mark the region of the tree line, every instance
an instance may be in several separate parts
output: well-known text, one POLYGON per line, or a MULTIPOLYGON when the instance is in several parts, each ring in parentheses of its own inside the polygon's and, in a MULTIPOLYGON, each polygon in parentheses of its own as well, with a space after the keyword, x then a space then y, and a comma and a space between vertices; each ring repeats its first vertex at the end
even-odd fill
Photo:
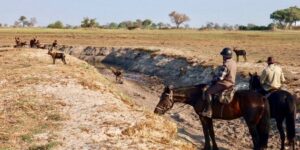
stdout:
MULTIPOLYGON (((128 29, 130 30, 139 28, 140 29, 168 29, 177 28, 175 29, 181 28, 190 29, 189 25, 186 22, 190 21, 190 17, 185 14, 173 11, 168 15, 171 21, 175 26, 170 25, 172 24, 160 22, 156 23, 149 19, 142 20, 138 19, 134 21, 123 21, 119 23, 113 22, 102 25, 94 18, 84 17, 79 26, 74 26, 66 24, 66 25, 61 21, 56 21, 48 25, 47 28, 67 29, 76 28, 93 28, 116 29, 128 29)), ((261 30, 271 30, 279 28, 280 29, 292 29, 300 19, 300 10, 297 6, 293 6, 285 9, 277 10, 270 14, 270 18, 273 22, 266 26, 259 26, 254 24, 242 25, 233 25, 225 24, 219 25, 221 24, 211 22, 207 22, 207 23, 198 29, 203 30, 261 30)), ((14 23, 13 27, 34 27, 37 23, 37 18, 33 17, 29 19, 25 16, 20 16, 20 18, 14 23)), ((0 27, 8 27, 8 25, 0 23, 0 27)))

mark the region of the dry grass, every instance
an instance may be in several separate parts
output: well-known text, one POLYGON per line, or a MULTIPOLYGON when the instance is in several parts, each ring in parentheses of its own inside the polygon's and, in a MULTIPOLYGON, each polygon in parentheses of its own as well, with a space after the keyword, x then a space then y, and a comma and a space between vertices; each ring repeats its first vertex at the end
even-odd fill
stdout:
POLYGON ((159 143, 165 145, 170 149, 176 147, 176 149, 188 150, 196 148, 190 143, 184 143, 186 142, 177 138, 177 127, 175 123, 169 121, 162 117, 155 115, 152 113, 146 113, 146 119, 122 131, 122 134, 128 136, 137 138, 141 139, 145 138, 149 139, 154 143, 158 144, 159 143), (178 140, 173 140, 176 139, 178 140))
POLYGON ((207 31, 185 30, 135 30, 131 31, 127 30, 113 30, 93 29, 89 30, 81 29, 60 30, 48 29, 0 29, 0 40, 2 45, 14 44, 13 36, 18 36, 27 41, 34 36, 38 37, 42 43, 51 43, 55 39, 59 40, 59 44, 70 45, 87 45, 111 47, 142 47, 148 49, 161 49, 161 53, 184 56, 193 57, 203 60, 203 59, 208 63, 217 63, 221 62, 219 55, 220 48, 229 47, 237 47, 246 50, 249 56, 249 62, 255 62, 264 61, 266 57, 271 55, 276 57, 279 62, 286 65, 296 66, 300 66, 300 61, 294 61, 300 58, 300 31, 278 31, 274 32, 244 31, 207 31))
MULTIPOLYGON (((28 55, 20 54, 20 50, 15 50, 13 51, 1 52, 0 62, 1 61, 0 77, 1 81, 0 98, 0 121, 1 125, 0 132, 0 149, 24 149, 28 148, 37 142, 34 135, 46 132, 49 132, 49 137, 51 138, 55 136, 51 131, 57 129, 59 125, 59 121, 63 120, 64 116, 60 112, 60 105, 56 104, 56 101, 50 96, 41 95, 34 92, 30 87, 36 84, 46 82, 52 82, 48 79, 43 78, 43 73, 39 74, 38 70, 45 73, 49 72, 45 69, 39 68, 42 66, 33 66, 40 61, 25 58, 28 55), (52 117, 56 115, 56 118, 52 117), (31 72, 36 71, 38 72, 31 72)), ((49 140, 49 142, 55 142, 50 140, 49 140)))
POLYGON ((61 109, 66 105, 62 102, 54 98, 50 95, 42 95, 34 91, 32 87, 39 84, 53 84, 59 82, 62 84, 66 84, 68 79, 76 78, 78 82, 88 88, 98 90, 103 92, 104 87, 100 87, 104 82, 104 84, 109 82, 99 75, 96 69, 90 66, 86 63, 79 62, 74 58, 68 58, 69 61, 72 65, 65 66, 59 61, 56 66, 51 64, 51 58, 44 52, 34 53, 38 50, 14 49, 0 52, 0 63, 1 61, 0 76, 0 96, 0 121, 1 125, 0 132, 0 149, 38 149, 41 147, 53 147, 57 141, 50 140, 56 136, 52 131, 59 129, 60 123, 69 117, 62 113, 61 114, 61 109), (48 132, 48 142, 41 144, 33 136, 39 134, 48 132))
MULTIPOLYGON (((102 93, 112 93, 114 96, 130 106, 129 108, 135 111, 134 104, 127 96, 115 90, 114 85, 98 73, 97 69, 88 64, 73 57, 67 56, 67 65, 63 65, 59 60, 56 65, 52 65, 51 57, 46 54, 46 51, 31 49, 11 49, 0 52, 0 60, 1 64, 0 71, 0 122, 1 126, 0 131, 0 149, 50 149, 58 145, 61 145, 62 141, 57 141, 57 134, 63 122, 69 119, 69 116, 60 111, 67 105, 64 101, 57 99, 52 94, 41 94, 33 89, 38 85, 54 85, 58 83, 65 86, 69 81, 74 81, 80 84, 85 88, 102 93)), ((180 140, 176 136, 177 130, 176 125, 162 118, 156 116, 148 112, 146 120, 123 132, 128 132, 127 136, 139 138, 144 137, 149 139, 171 148, 175 145, 182 149, 191 149, 192 145, 180 140), (152 134, 154 130, 157 134, 152 134), (158 139, 154 137, 159 137, 158 139)), ((117 110, 106 110, 108 111, 119 111, 117 110)))

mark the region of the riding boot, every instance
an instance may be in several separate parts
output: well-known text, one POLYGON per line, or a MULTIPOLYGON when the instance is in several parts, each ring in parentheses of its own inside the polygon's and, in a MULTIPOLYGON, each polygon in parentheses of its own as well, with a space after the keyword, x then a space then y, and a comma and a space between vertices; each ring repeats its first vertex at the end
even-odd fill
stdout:
POLYGON ((211 104, 212 100, 212 96, 211 95, 206 93, 205 95, 206 99, 205 97, 207 104, 202 113, 202 116, 209 117, 207 118, 212 118, 212 108, 211 104))

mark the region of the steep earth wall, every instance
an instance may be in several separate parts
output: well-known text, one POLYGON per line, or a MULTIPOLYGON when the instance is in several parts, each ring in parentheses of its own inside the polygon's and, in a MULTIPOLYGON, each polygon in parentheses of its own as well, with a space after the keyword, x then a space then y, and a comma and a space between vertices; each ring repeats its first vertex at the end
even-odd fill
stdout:
MULTIPOLYGON (((67 53, 97 66, 97 64, 102 63, 117 66, 125 70, 144 74, 158 77, 162 79, 167 86, 171 84, 176 87, 193 85, 202 83, 206 83, 211 80, 212 75, 214 70, 212 66, 204 66, 201 61, 182 57, 178 56, 171 56, 157 53, 160 50, 150 50, 138 48, 125 48, 103 47, 73 47, 63 46, 58 49, 67 53)), ((237 81, 237 88, 247 88, 247 80, 238 74, 237 81)))

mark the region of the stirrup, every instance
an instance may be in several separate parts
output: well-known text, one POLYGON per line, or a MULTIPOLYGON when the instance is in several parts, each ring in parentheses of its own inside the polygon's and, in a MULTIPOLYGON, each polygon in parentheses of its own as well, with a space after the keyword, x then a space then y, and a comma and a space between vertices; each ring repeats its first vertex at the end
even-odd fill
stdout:
POLYGON ((212 118, 212 111, 204 111, 206 112, 202 112, 201 115, 205 117, 212 118))

